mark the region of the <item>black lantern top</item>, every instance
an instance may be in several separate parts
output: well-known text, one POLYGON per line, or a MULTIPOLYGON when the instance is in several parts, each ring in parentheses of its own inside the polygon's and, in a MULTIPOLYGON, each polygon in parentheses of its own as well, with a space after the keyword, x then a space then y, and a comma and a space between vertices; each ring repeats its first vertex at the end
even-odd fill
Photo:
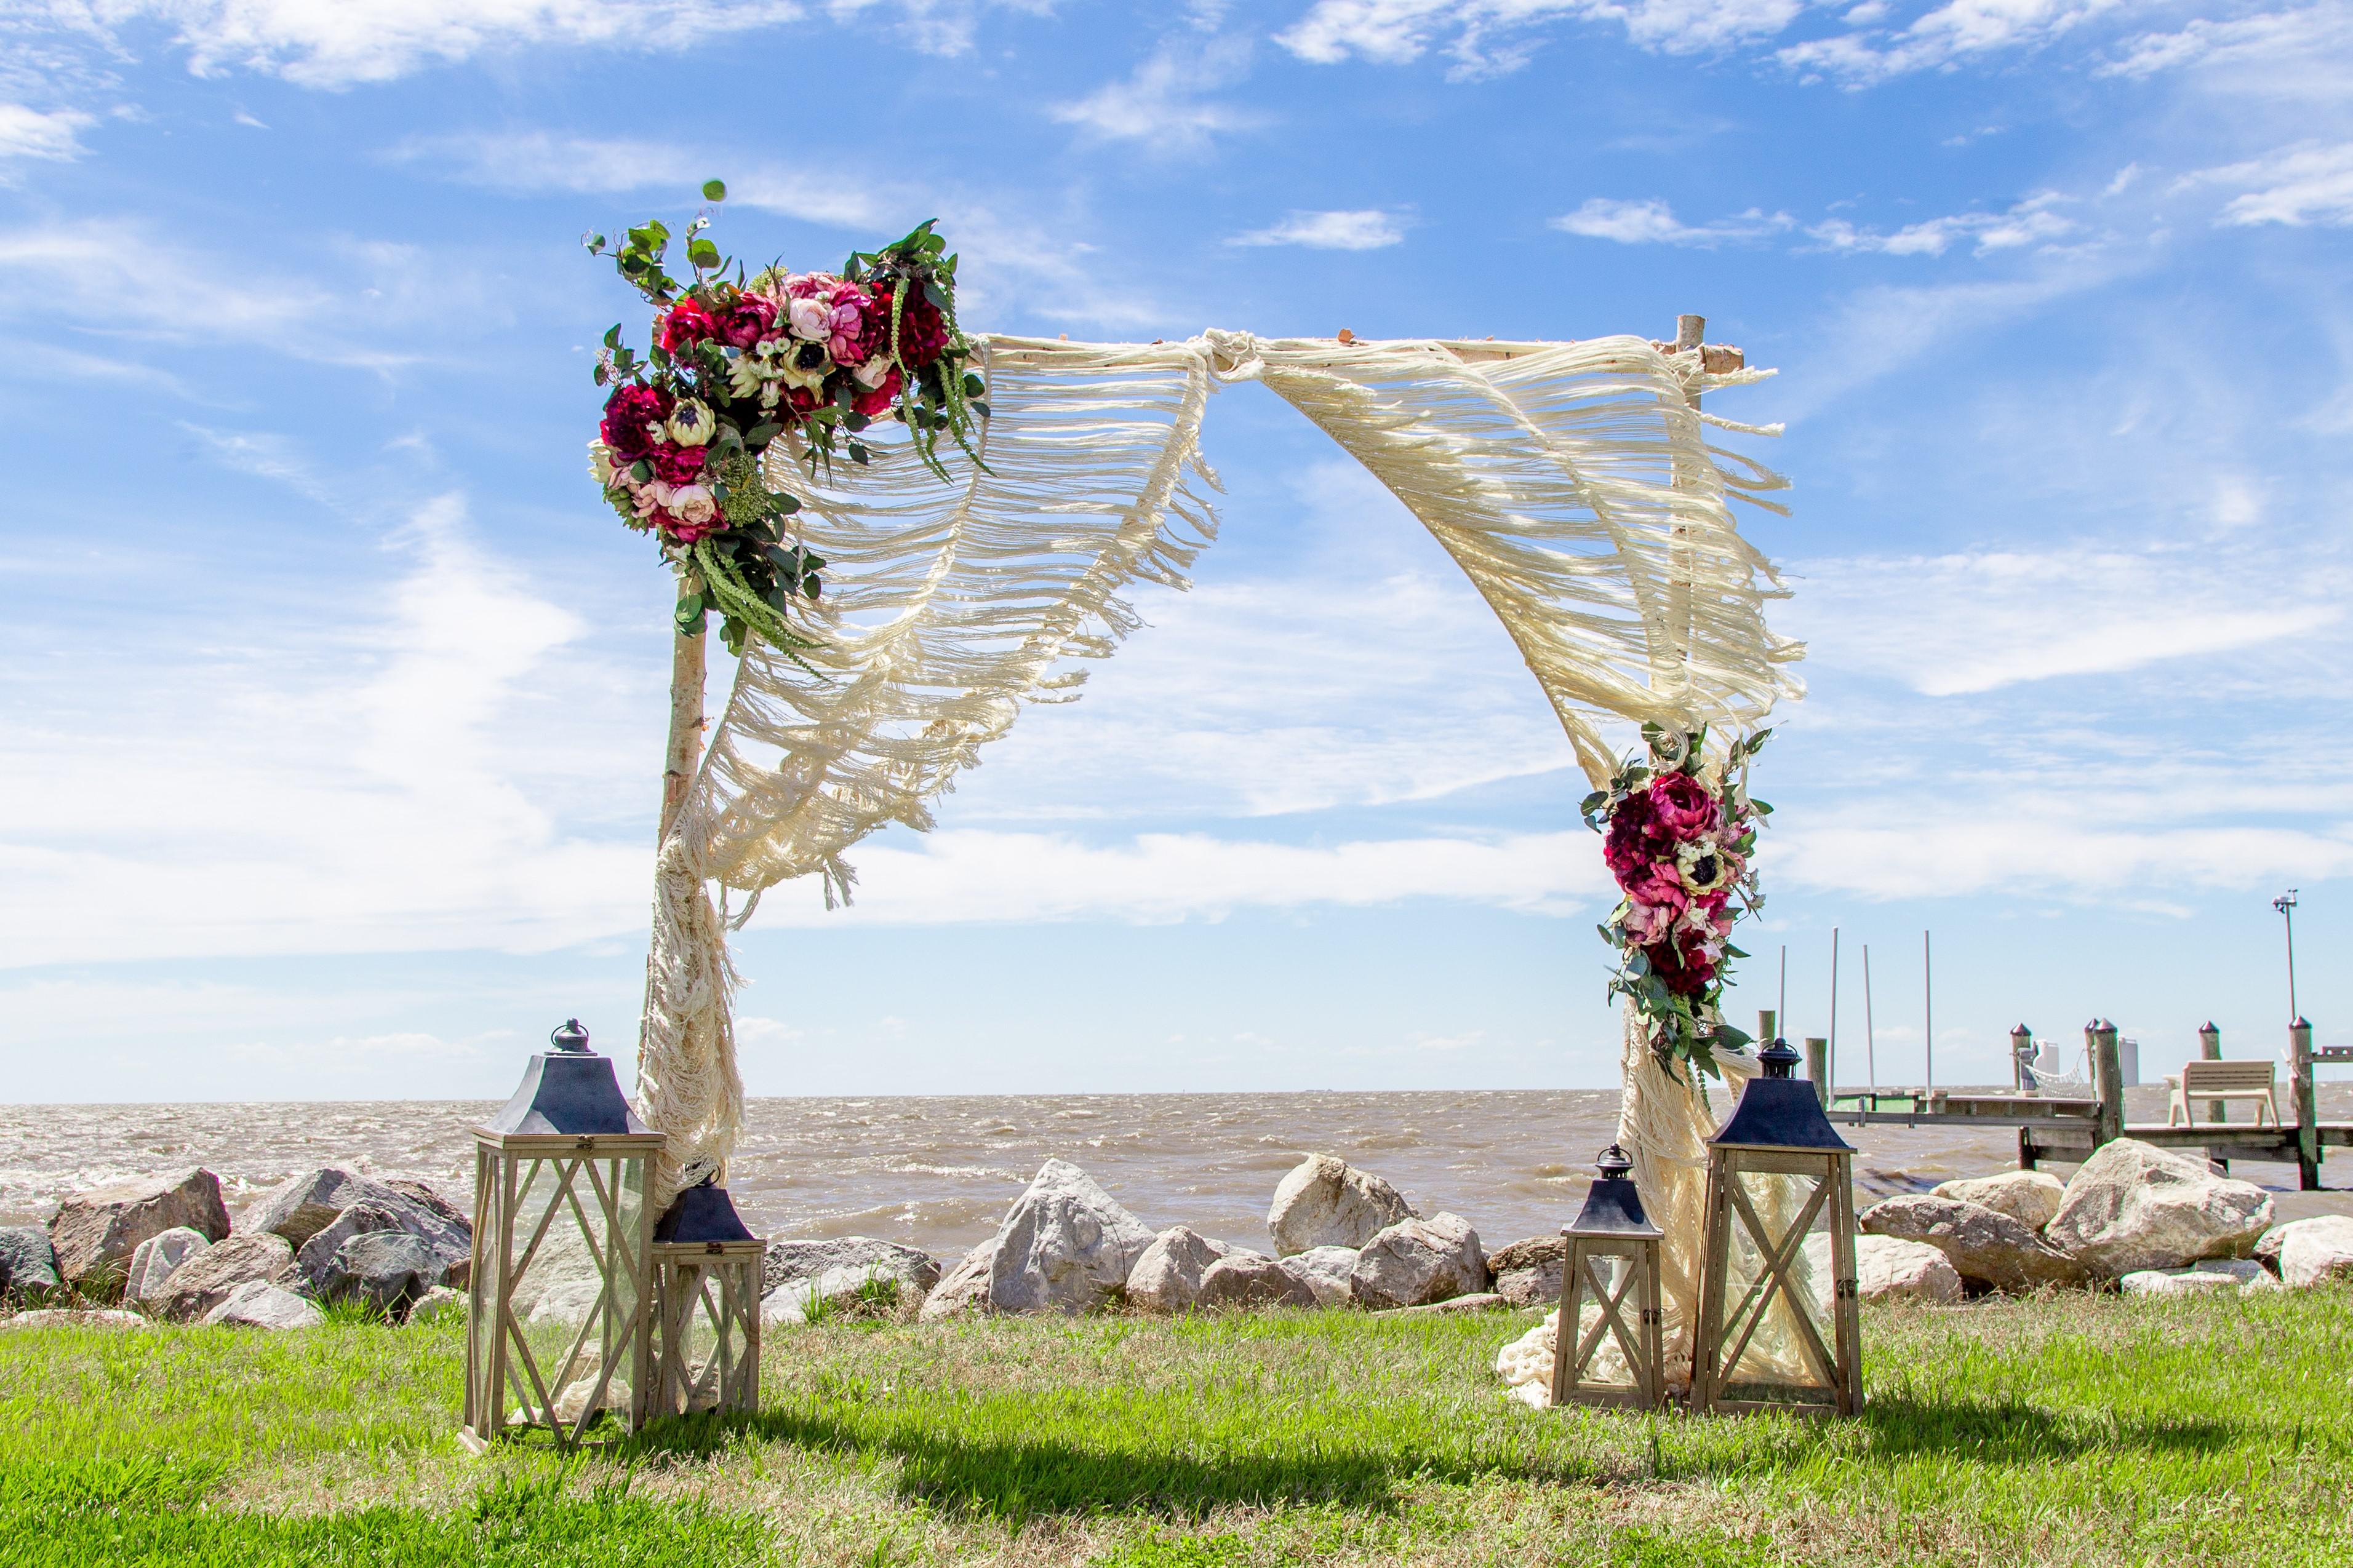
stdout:
POLYGON ((725 1188, 707 1183, 681 1190, 668 1210, 655 1222, 654 1240, 660 1243, 695 1245, 757 1240, 739 1216, 725 1188))
POLYGON ((1630 1177, 1632 1163, 1615 1142, 1601 1152, 1596 1163, 1598 1176, 1589 1187, 1584 1205, 1573 1224, 1563 1233, 1656 1238, 1663 1234, 1646 1218, 1636 1184, 1630 1177))
POLYGON ((1775 1038, 1758 1056, 1764 1073, 1746 1085, 1732 1116, 1708 1142, 1712 1144, 1761 1146, 1852 1152, 1852 1147, 1838 1134, 1828 1119, 1815 1085, 1788 1076, 1799 1055, 1785 1040, 1775 1038))
POLYGON ((611 1060, 587 1049, 587 1033, 575 1018, 551 1035, 554 1049, 533 1056, 516 1093, 480 1130, 494 1135, 519 1134, 603 1135, 651 1133, 620 1091, 611 1060))

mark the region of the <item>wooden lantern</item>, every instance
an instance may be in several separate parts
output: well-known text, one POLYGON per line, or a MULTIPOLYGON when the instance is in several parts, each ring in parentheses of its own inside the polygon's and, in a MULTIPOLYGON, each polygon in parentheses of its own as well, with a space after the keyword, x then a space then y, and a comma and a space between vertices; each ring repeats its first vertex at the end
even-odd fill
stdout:
POLYGON ((1567 1243, 1553 1363, 1552 1403, 1657 1408, 1664 1400, 1660 1258, 1662 1232, 1645 1216, 1627 1155, 1613 1142, 1597 1160, 1598 1175, 1576 1220, 1561 1231, 1567 1243), (1590 1331, 1582 1330, 1583 1303, 1588 1294, 1600 1314, 1590 1331))
POLYGON ((649 1387, 649 1259, 651 1217, 645 1196, 649 1163, 665 1141, 638 1120, 618 1088, 611 1060, 587 1050, 587 1033, 573 1019, 552 1035, 553 1050, 533 1056, 514 1098, 476 1131, 477 1173, 464 1433, 478 1445, 512 1428, 543 1432, 564 1446, 575 1446, 603 1412, 631 1431, 643 1422, 649 1387))
POLYGON ((1694 1410, 1736 1411, 1789 1410, 1853 1415, 1862 1405, 1851 1149, 1834 1131, 1812 1086, 1788 1076, 1799 1054, 1777 1037, 1761 1055, 1763 1075, 1746 1084, 1732 1117, 1709 1142, 1707 1199, 1693 1386, 1694 1410), (1815 1279, 1802 1245, 1819 1219, 1830 1236, 1831 1279, 1815 1279))
POLYGON ((650 1413, 659 1416, 717 1410, 757 1410, 759 1399, 760 1306, 765 1244, 748 1231, 723 1188, 708 1184, 683 1190, 656 1225, 652 1245, 654 1392, 650 1413))

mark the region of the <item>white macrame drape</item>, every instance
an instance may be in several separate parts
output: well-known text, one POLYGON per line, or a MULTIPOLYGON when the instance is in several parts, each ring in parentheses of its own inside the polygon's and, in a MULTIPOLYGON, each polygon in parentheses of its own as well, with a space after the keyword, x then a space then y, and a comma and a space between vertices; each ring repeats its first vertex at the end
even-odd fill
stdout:
MULTIPOLYGON (((1784 595, 1769 563, 1737 532, 1728 505, 1782 487, 1776 475, 1710 444, 1709 427, 1774 434, 1700 413, 1695 395, 1767 374, 1705 374, 1698 352, 1669 353, 1631 336, 1570 343, 1276 341, 1214 331, 1178 343, 1106 345, 1002 337, 979 340, 991 408, 976 464, 947 453, 948 485, 897 447, 818 486, 787 453, 771 453, 770 481, 802 497, 801 542, 828 560, 810 672, 756 643, 747 652, 659 867, 638 1090, 641 1115, 670 1139, 655 1196, 725 1166, 742 1110, 728 1007, 733 982, 710 883, 751 900, 787 878, 818 875, 830 904, 853 886, 846 851, 887 823, 928 828, 932 805, 1027 703, 1071 700, 1084 675, 1071 661, 1105 656, 1139 623, 1122 593, 1138 580, 1175 586, 1215 531, 1198 437, 1209 394, 1221 381, 1259 380, 1328 432, 1427 525, 1499 616, 1550 701, 1588 779, 1605 783, 1613 763, 1600 727, 1612 720, 1748 726, 1799 688, 1788 668, 1801 650, 1767 628, 1764 603, 1784 595)), ((1665 1150, 1713 1127, 1671 1097, 1651 1136, 1665 1150)), ((1629 1068, 1629 1111, 1662 1098, 1629 1068)))

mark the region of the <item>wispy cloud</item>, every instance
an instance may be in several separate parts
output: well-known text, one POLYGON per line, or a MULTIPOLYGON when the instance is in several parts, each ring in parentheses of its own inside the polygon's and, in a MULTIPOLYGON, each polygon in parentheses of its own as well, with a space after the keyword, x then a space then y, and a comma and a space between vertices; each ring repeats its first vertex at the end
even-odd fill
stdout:
POLYGON ((1254 130, 1268 122, 1263 112, 1214 99, 1211 94, 1240 80, 1247 72, 1250 45, 1245 37, 1226 37, 1198 44, 1177 39, 1166 40, 1125 79, 1107 84, 1082 99, 1054 106, 1051 117, 1103 140, 1135 142, 1161 152, 1198 153, 1219 135, 1254 130))
POLYGON ((1329 65, 1353 57, 1389 65, 1412 63, 1435 47, 1454 61, 1450 75, 1465 79, 1510 72, 1528 63, 1537 46, 1536 33, 1548 23, 1582 22, 1620 26, 1630 40, 1641 48, 1669 53, 1698 52, 1778 34, 1805 9, 1802 0, 1320 0, 1275 40, 1302 58, 1329 65))
MULTIPOLYGON (((2040 47, 2122 5, 2123 0, 1949 0, 1896 30, 1867 26, 1851 33, 1791 45, 1778 51, 1778 59, 1793 69, 1835 78, 1854 86, 1868 85, 1919 71, 1942 68, 2001 52, 2040 47)), ((1885 7, 1865 6, 1849 18, 1873 24, 1884 18, 1885 7)))
POLYGON ((1687 225, 1675 218, 1668 203, 1660 197, 1636 200, 1590 198, 1573 213, 1550 219, 1549 227, 1575 235, 1628 244, 1658 244, 1706 247, 1730 243, 1753 242, 1789 229, 1795 222, 1786 214, 1767 215, 1757 209, 1704 225, 1687 225))
POLYGON ((1377 209, 1362 210, 1309 211, 1293 210, 1281 224, 1229 237, 1225 244, 1242 247, 1290 246, 1326 249, 1360 250, 1381 248, 1399 244, 1405 237, 1406 221, 1398 215, 1377 209))
POLYGON ((2283 149, 2259 158, 2199 172, 2177 183, 2176 189, 2218 185, 2240 189, 2214 220, 2220 226, 2353 226, 2353 142, 2330 145, 2308 144, 2283 149))
POLYGON ((18 103, 0 102, 0 160, 19 159, 62 161, 79 156, 83 151, 78 133, 96 122, 91 115, 76 110, 60 109, 44 112, 18 103))
POLYGON ((1940 256, 1957 242, 1971 240, 1976 256, 2055 242, 2079 233, 2081 225, 2056 210, 2067 199, 2051 192, 2028 198, 2000 213, 1973 212, 1937 216, 1886 232, 1860 226, 1843 219, 1831 219, 1806 229, 1809 237, 1829 250, 1900 256, 1940 256))

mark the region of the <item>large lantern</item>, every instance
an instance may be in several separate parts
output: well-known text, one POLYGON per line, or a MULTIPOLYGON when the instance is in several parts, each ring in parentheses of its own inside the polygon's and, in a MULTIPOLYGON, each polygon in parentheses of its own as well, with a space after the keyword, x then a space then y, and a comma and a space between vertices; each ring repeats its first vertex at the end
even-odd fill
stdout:
POLYGON ((659 1416, 712 1410, 757 1410, 760 1311, 765 1244, 746 1228, 723 1187, 706 1184, 683 1190, 655 1226, 652 1247, 654 1394, 651 1412, 659 1416))
POLYGON ((1597 1160, 1598 1173, 1577 1220, 1561 1232, 1567 1241, 1561 1300, 1556 1331, 1552 1395, 1554 1405, 1576 1404, 1656 1408, 1663 1402, 1662 1321, 1659 1264, 1662 1232, 1646 1217, 1631 1173, 1631 1163, 1614 1142, 1597 1160), (1583 1305, 1588 1297, 1599 1310, 1590 1331, 1583 1325, 1583 1305))
POLYGON ((1709 1142, 1707 1201, 1693 1387, 1694 1409, 1726 1411, 1790 1410, 1852 1415, 1861 1406, 1861 1386, 1851 1147, 1835 1132, 1812 1086, 1788 1076, 1799 1054, 1777 1037, 1760 1056, 1764 1074, 1746 1084, 1733 1115, 1709 1142), (1831 1277, 1821 1279, 1803 1244, 1818 1222, 1829 1232, 1831 1277))
POLYGON ((553 1033, 552 1050, 533 1056, 512 1100, 477 1131, 477 1173, 465 1415, 466 1434, 479 1443, 513 1427, 543 1431, 568 1447, 606 1411, 629 1431, 642 1424, 649 1389, 649 1163, 664 1141, 638 1119, 618 1087, 611 1060, 587 1050, 588 1035, 575 1019, 553 1033))

